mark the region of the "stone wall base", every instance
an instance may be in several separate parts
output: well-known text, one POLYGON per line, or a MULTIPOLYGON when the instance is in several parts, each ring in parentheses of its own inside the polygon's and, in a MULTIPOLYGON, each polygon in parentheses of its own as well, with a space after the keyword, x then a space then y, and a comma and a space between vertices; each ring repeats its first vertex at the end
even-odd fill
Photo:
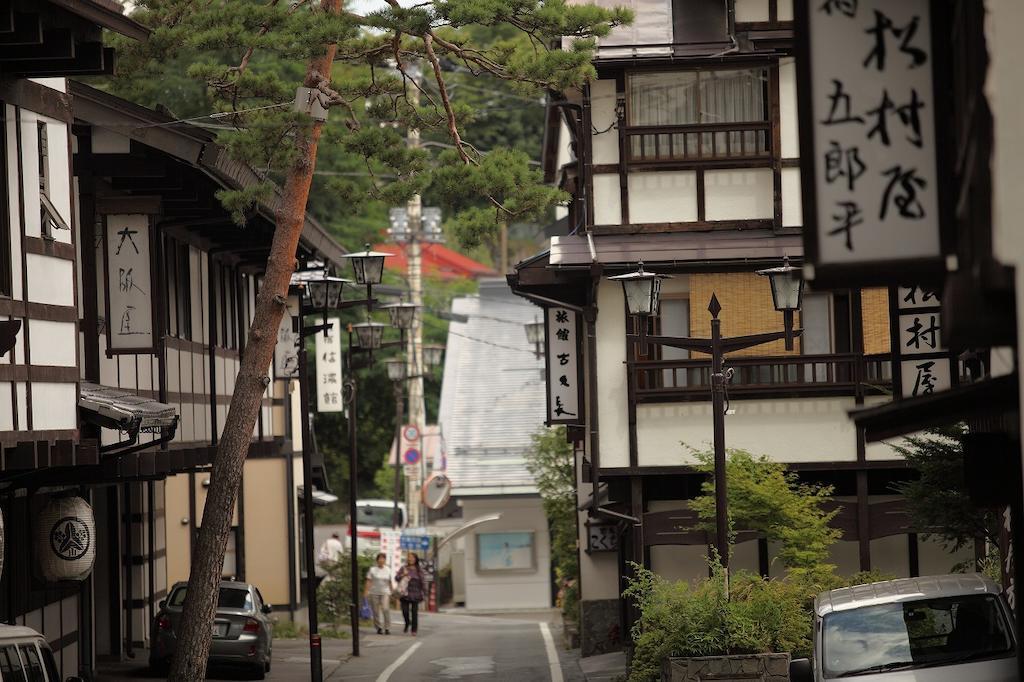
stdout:
POLYGON ((721 682, 738 682, 751 680, 761 682, 789 682, 789 670, 790 654, 777 654, 744 655, 713 657, 687 658, 670 658, 664 661, 662 672, 662 682, 701 682, 705 680, 715 680, 721 682))
POLYGON ((624 635, 621 631, 619 620, 619 599, 607 599, 605 600, 583 600, 580 604, 581 619, 579 631, 581 655, 584 657, 609 653, 622 650, 624 642, 624 635))

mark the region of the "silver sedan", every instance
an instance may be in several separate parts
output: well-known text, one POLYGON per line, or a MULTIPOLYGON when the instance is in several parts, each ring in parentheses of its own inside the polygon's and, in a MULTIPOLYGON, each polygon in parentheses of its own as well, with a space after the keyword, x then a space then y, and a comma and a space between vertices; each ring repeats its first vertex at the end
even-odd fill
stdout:
MULTIPOLYGON (((271 606, 265 603, 256 587, 246 583, 223 581, 220 585, 215 618, 212 624, 213 634, 209 659, 210 664, 235 666, 248 668, 255 679, 263 679, 271 667, 273 624, 269 617, 271 606)), ((177 643, 177 635, 188 585, 183 581, 173 586, 167 600, 160 602, 160 609, 153 620, 150 656, 150 667, 159 672, 166 672, 177 643)))

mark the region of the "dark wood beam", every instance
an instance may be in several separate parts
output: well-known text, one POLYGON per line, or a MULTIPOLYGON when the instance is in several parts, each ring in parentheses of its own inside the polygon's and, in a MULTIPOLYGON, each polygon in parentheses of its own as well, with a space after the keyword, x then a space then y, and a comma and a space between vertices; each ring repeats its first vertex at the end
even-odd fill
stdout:
POLYGON ((21 78, 87 75, 113 75, 115 63, 115 52, 113 48, 106 48, 100 43, 85 42, 76 45, 76 57, 69 59, 40 60, 36 62, 15 62, 16 68, 10 69, 10 74, 21 78))
POLYGON ((75 41, 71 30, 64 28, 56 28, 43 30, 43 39, 41 43, 12 45, 6 44, 0 44, 0 63, 11 61, 34 61, 50 59, 71 59, 75 57, 75 41))
POLYGON ((13 12, 13 25, 10 31, 0 32, 0 45, 37 45, 43 42, 43 31, 41 19, 38 14, 33 14, 17 12, 13 12))

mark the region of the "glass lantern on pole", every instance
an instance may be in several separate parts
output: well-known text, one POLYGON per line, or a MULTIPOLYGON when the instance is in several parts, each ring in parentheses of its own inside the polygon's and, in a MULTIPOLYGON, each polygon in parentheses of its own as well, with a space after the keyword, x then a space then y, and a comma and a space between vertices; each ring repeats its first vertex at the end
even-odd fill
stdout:
POLYGON ((783 313, 786 334, 785 341, 786 350, 794 350, 793 332, 795 312, 801 308, 804 283, 800 268, 791 266, 787 255, 782 266, 758 270, 756 274, 768 277, 770 281, 773 303, 776 310, 783 313))
POLYGON ((370 245, 366 243, 363 251, 347 254, 341 257, 350 259, 356 283, 362 285, 373 285, 381 283, 382 279, 384 259, 391 254, 370 250, 370 245))
POLYGON ((415 320, 415 315, 420 306, 406 302, 401 302, 382 306, 383 309, 387 311, 392 326, 400 330, 408 330, 412 328, 415 320))
POLYGON ((368 321, 351 325, 356 334, 358 345, 362 350, 375 350, 381 347, 384 330, 388 327, 388 325, 372 321, 368 321))
POLYGON ((636 272, 611 277, 607 279, 621 283, 629 314, 644 316, 657 314, 660 300, 661 281, 671 276, 644 271, 644 262, 640 261, 636 272))
POLYGON ((435 367, 441 365, 443 361, 445 346, 437 344, 423 344, 423 352, 424 364, 428 367, 435 367))
POLYGON ((542 346, 544 339, 544 323, 536 318, 533 322, 529 322, 524 325, 528 342, 534 345, 534 349, 535 357, 539 358, 543 355, 542 346))
POLYGON ((398 358, 392 358, 385 362, 388 378, 393 382, 399 382, 405 380, 407 376, 407 367, 404 359, 398 358))

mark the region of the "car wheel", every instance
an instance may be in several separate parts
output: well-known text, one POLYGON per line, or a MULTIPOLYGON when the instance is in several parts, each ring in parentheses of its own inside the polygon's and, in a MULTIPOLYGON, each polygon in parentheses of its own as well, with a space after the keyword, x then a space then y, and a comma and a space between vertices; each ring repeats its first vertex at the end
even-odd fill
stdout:
POLYGON ((267 674, 271 671, 271 660, 269 656, 268 657, 264 664, 264 669, 267 674))
POLYGON ((265 679, 266 672, 265 669, 265 665, 256 665, 253 669, 252 679, 259 680, 265 679))

